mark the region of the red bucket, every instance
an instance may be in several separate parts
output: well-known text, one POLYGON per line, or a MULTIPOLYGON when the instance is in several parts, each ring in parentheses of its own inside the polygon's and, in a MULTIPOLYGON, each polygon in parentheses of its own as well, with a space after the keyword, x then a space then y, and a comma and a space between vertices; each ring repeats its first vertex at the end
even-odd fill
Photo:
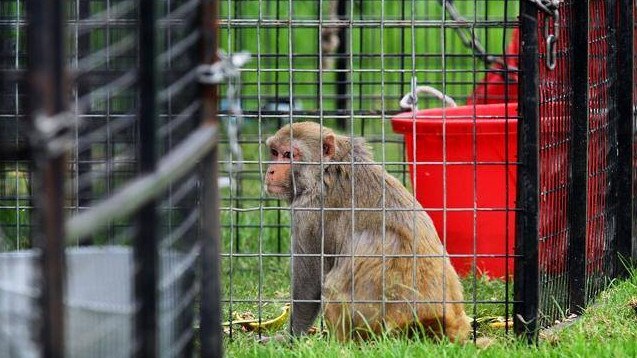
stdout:
POLYGON ((493 277, 504 277, 513 274, 513 261, 515 230, 516 167, 517 153, 517 103, 474 105, 442 109, 438 108, 418 111, 415 115, 411 112, 401 114, 392 119, 393 131, 405 135, 406 152, 410 165, 410 172, 416 197, 432 218, 441 240, 445 242, 453 264, 460 275, 471 274, 473 264, 480 273, 493 277))
MULTIPOLYGON (((491 66, 484 79, 477 84, 472 95, 467 98, 467 104, 486 104, 518 102, 518 73, 511 71, 506 71, 503 65, 495 63, 491 66)), ((511 68, 518 68, 519 62, 519 31, 516 27, 512 33, 510 42, 506 50, 506 56, 504 62, 511 68)))

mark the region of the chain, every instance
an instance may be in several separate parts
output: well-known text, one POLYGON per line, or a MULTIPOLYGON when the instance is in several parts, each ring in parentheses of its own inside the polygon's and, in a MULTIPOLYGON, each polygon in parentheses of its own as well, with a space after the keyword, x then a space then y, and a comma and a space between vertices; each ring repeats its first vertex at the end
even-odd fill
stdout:
POLYGON ((560 4, 563 0, 526 0, 536 5, 540 10, 545 12, 547 14, 552 16, 554 11, 556 11, 560 4))
MULTIPOLYGON (((219 61, 212 64, 201 65, 197 68, 199 82, 206 84, 217 84, 227 81, 226 101, 227 111, 229 114, 226 124, 226 128, 230 152, 228 155, 232 160, 228 160, 227 170, 230 175, 234 177, 242 170, 243 164, 243 160, 242 149, 238 140, 241 127, 243 123, 243 114, 240 101, 241 81, 241 74, 240 70, 250 59, 251 55, 247 52, 240 52, 232 55, 228 55, 222 51, 218 52, 219 61)), ((236 179, 231 181, 236 184, 236 179)))
POLYGON ((555 69, 557 57, 557 42, 559 38, 560 18, 558 8, 562 0, 526 0, 536 5, 537 8, 545 13, 544 22, 544 29, 543 34, 546 46, 546 65, 549 70, 555 69))
MULTIPOLYGON (((243 114, 241 106, 240 97, 241 85, 240 76, 238 76, 229 80, 226 97, 229 115, 226 125, 228 139, 231 159, 235 160, 228 160, 227 171, 230 175, 235 176, 243 170, 243 160, 242 149, 238 141, 240 130, 243 123, 243 114)), ((231 182, 236 184, 236 179, 231 182)))
MULTIPOLYGON (((495 63, 501 66, 508 71, 517 71, 517 68, 506 63, 502 58, 487 54, 486 50, 479 40, 475 36, 473 32, 466 28, 460 27, 455 27, 455 30, 464 45, 469 48, 488 65, 495 63)), ((455 22, 463 24, 470 24, 467 20, 461 16, 459 12, 451 0, 441 0, 442 4, 449 15, 455 22)))
POLYGON ((224 51, 219 51, 218 54, 219 60, 212 64, 202 64, 197 67, 198 78, 199 82, 206 84, 219 84, 226 80, 233 78, 240 78, 240 70, 250 59, 251 55, 247 52, 240 52, 229 56, 224 51))

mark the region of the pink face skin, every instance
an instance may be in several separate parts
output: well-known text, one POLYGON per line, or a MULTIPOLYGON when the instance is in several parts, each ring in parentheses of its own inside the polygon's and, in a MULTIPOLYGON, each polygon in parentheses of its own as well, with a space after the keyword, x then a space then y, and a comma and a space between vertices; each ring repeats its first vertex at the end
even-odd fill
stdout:
POLYGON ((265 189, 266 193, 274 197, 281 198, 285 198, 291 193, 291 182, 290 178, 291 166, 291 160, 295 161, 301 159, 297 149, 286 146, 271 146, 271 161, 278 162, 270 164, 266 172, 265 179, 265 189))

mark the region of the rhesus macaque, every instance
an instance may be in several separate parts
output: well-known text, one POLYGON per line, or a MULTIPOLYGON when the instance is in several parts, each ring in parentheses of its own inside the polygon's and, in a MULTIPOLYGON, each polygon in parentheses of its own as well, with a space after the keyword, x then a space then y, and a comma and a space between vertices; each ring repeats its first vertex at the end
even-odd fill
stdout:
MULTIPOLYGON (((342 30, 341 28, 333 27, 323 27, 321 30, 321 36, 322 60, 324 69, 334 69, 334 58, 332 57, 336 52, 340 44, 339 34, 342 30)), ((329 20, 338 20, 338 1, 345 1, 343 0, 329 0, 328 16, 329 20)))
POLYGON ((451 341, 462 342, 467 338, 470 327, 464 309, 461 283, 445 252, 430 218, 406 188, 378 164, 372 163, 372 156, 363 138, 351 139, 313 122, 303 122, 285 126, 267 140, 274 163, 269 166, 265 178, 265 189, 272 196, 287 200, 292 208, 292 266, 293 272, 291 329, 297 335, 306 332, 320 312, 320 299, 323 294, 324 315, 328 330, 340 340, 355 338, 364 339, 383 330, 413 332, 418 329, 436 337, 447 336, 451 341), (322 267, 324 281, 321 285, 322 267), (324 261, 321 267, 321 253, 324 261))

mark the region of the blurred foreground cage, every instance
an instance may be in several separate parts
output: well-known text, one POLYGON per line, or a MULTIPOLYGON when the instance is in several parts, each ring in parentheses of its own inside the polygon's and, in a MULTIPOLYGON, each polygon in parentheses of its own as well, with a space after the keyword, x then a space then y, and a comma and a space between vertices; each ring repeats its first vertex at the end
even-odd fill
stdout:
POLYGON ((233 340, 254 339, 237 331, 236 320, 251 321, 246 330, 267 322, 267 329, 284 330, 290 291, 290 214, 284 202, 265 197, 262 175, 268 162, 264 139, 284 124, 310 120, 368 140, 377 163, 411 189, 432 218, 464 285, 466 311, 474 320, 474 337, 489 331, 477 322, 483 317, 500 316, 532 340, 539 329, 580 311, 612 280, 624 273, 624 259, 637 256, 635 228, 637 92, 635 2, 627 0, 550 1, 414 0, 226 0, 67 0, 64 7, 57 1, 0 0, 0 356, 26 355, 63 356, 109 355, 164 356, 192 355, 198 348, 204 357, 221 356, 221 308, 226 331, 233 340), (198 84, 199 65, 217 62, 216 44, 230 54, 247 49, 254 60, 217 92, 215 85, 198 84), (420 96, 412 111, 399 110, 399 99, 416 91, 416 85, 429 85, 454 98, 459 108, 438 98, 420 96))
POLYGON ((219 237, 216 161, 217 127, 215 84, 198 84, 197 67, 216 62, 216 4, 208 0, 137 0, 1 1, 0 6, 1 75, 0 206, 0 356, 194 356, 221 356, 217 244, 219 237))
MULTIPOLYGON (((383 1, 336 0, 332 1, 233 0, 220 3, 220 47, 229 52, 249 50, 255 59, 242 71, 239 95, 235 96, 243 111, 241 119, 226 108, 231 104, 221 101, 221 121, 239 131, 239 138, 222 142, 226 149, 238 145, 241 151, 227 151, 223 163, 228 186, 222 189, 222 290, 227 331, 234 340, 243 340, 232 322, 252 317, 262 321, 277 315, 285 302, 290 302, 290 233, 293 228, 286 203, 266 197, 262 185, 269 155, 264 139, 284 124, 313 120, 351 137, 362 136, 371 144, 376 161, 410 188, 433 219, 440 237, 463 279, 467 312, 471 317, 500 316, 515 322, 517 332, 532 339, 539 329, 579 312, 613 279, 623 274, 630 257, 635 257, 635 107, 635 2, 622 0, 594 1, 486 1, 482 0, 430 1, 387 0, 383 1), (429 85, 454 98, 461 107, 453 108, 436 97, 419 96, 418 111, 400 113, 399 100, 412 90, 412 79, 419 85, 429 85)), ((334 209, 318 205, 315 209, 327 212, 334 209)), ((476 323, 474 333, 485 333, 476 323)))

